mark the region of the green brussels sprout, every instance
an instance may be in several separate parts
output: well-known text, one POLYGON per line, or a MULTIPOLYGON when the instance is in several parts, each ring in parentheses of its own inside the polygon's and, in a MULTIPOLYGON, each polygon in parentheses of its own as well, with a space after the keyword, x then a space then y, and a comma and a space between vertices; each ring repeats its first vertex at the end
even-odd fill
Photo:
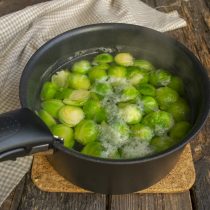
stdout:
POLYGON ((185 121, 183 121, 176 123, 172 128, 169 133, 169 136, 172 138, 176 140, 180 140, 184 138, 191 128, 191 126, 189 122, 185 121))
POLYGON ((127 85, 127 87, 126 85, 122 91, 121 96, 120 102, 121 101, 123 101, 124 102, 136 99, 137 96, 139 96, 139 93, 137 89, 131 85, 127 85))
POLYGON ((111 63, 113 60, 113 56, 111 54, 105 53, 104 53, 97 55, 94 59, 94 63, 102 64, 106 63, 104 64, 109 63, 111 63))
POLYGON ((53 135, 63 139, 64 141, 64 146, 68 148, 72 148, 74 145, 73 129, 65 125, 61 124, 56 124, 58 125, 54 125, 51 129, 53 135))
POLYGON ((143 69, 149 71, 153 71, 155 68, 154 67, 149 61, 145 60, 134 60, 134 64, 133 65, 140 68, 141 69, 143 69))
POLYGON ((84 119, 84 113, 82 109, 78 107, 68 105, 64 105, 59 111, 58 113, 58 117, 60 122, 65 124, 70 127, 73 127, 79 123, 80 121, 84 119))
POLYGON ((97 81, 95 80, 104 81, 107 79, 107 74, 105 69, 101 69, 99 66, 96 66, 92 67, 88 73, 89 79, 92 81, 97 81))
POLYGON ((91 65, 89 61, 85 60, 81 60, 76 62, 75 62, 72 67, 72 71, 78 73, 82 74, 86 74, 91 68, 91 65))
POLYGON ((72 93, 73 89, 67 88, 60 88, 56 93, 54 97, 55 99, 62 100, 65 98, 68 98, 71 93, 72 93))
POLYGON ((178 94, 176 91, 168 87, 160 87, 162 88, 158 88, 156 92, 156 98, 159 104, 161 109, 165 110, 178 100, 179 95, 178 94))
POLYGON ((90 96, 90 92, 86 90, 73 90, 69 96, 63 100, 64 103, 68 105, 79 106, 83 106, 87 100, 88 100, 90 96))
POLYGON ((137 105, 133 104, 125 104, 124 106, 119 108, 119 113, 122 118, 126 123, 131 124, 135 124, 140 122, 142 117, 142 112, 137 105))
POLYGON ((85 145, 83 149, 82 148, 81 153, 87 155, 95 157, 100 157, 103 150, 103 147, 100 142, 94 141, 96 142, 91 142, 85 145))
POLYGON ((133 60, 134 60, 133 56, 129 53, 118 53, 114 58, 115 62, 120 65, 123 66, 132 66, 133 64, 133 60))
POLYGON ((51 82, 55 84, 57 86, 63 88, 67 88, 68 86, 68 81, 70 76, 70 72, 66 70, 60 70, 62 71, 56 72, 53 76, 52 74, 51 81, 51 82))
POLYGON ((162 152, 173 146, 175 143, 170 137, 166 136, 157 136, 153 138, 150 142, 150 144, 152 148, 154 151, 160 153, 158 152, 162 152))
POLYGON ((69 86, 74 89, 89 89, 90 87, 90 81, 87 76, 82 74, 76 73, 72 73, 70 77, 69 78, 69 86))
POLYGON ((113 82, 117 82, 123 80, 125 80, 126 79, 127 71, 125 67, 121 66, 111 66, 108 70, 108 75, 109 75, 111 79, 110 81, 113 82))
POLYGON ((163 111, 155 111, 157 112, 152 112, 148 114, 143 118, 142 123, 143 124, 152 128, 154 131, 156 135, 161 136, 168 132, 172 127, 174 125, 174 121, 172 115, 170 113, 163 111))
POLYGON ((47 112, 44 110, 39 110, 41 111, 37 112, 37 114, 41 119, 47 126, 49 128, 56 124, 56 122, 54 118, 47 112))
POLYGON ((99 133, 97 125, 93 120, 83 120, 75 127, 75 131, 74 136, 77 141, 81 144, 84 145, 88 144, 88 143, 96 141, 97 138, 99 133))
POLYGON ((91 99, 90 99, 84 104, 83 109, 83 110, 85 114, 85 116, 87 119, 91 119, 98 123, 102 123, 101 122, 106 120, 106 112, 105 110, 101 105, 99 100, 91 99))
POLYGON ((133 67, 135 68, 131 68, 129 69, 128 67, 128 79, 131 84, 135 86, 142 84, 144 84, 148 82, 149 78, 149 76, 147 72, 145 72, 145 70, 138 69, 137 67, 133 67))
POLYGON ((96 82, 93 87, 92 90, 92 92, 94 92, 98 94, 99 95, 103 96, 110 95, 112 93, 113 93, 112 87, 110 83, 106 82, 96 82))
POLYGON ((134 138, 139 140, 142 141, 151 142, 149 141, 153 138, 154 134, 153 130, 149 127, 141 124, 138 124, 131 126, 131 129, 132 135, 134 138))
POLYGON ((57 118, 58 112, 60 108, 64 105, 61 100, 54 99, 51 99, 47 100, 41 103, 41 107, 51 115, 55 118, 57 118))
POLYGON ((53 99, 58 89, 57 85, 53 84, 55 83, 49 82, 45 82, 43 86, 42 87, 40 96, 41 100, 44 100, 53 99))
POLYGON ((170 84, 169 82, 168 87, 172 88, 173 89, 179 93, 181 95, 185 94, 184 93, 184 85, 182 79, 176 76, 172 76, 171 79, 170 84))
POLYGON ((167 110, 170 114, 171 113, 174 118, 176 122, 182 121, 189 120, 190 116, 190 108, 187 103, 184 99, 180 98, 179 100, 172 104, 171 105, 167 110))
POLYGON ((110 65, 106 63, 99 63, 101 64, 97 64, 97 65, 93 67, 93 69, 97 69, 106 70, 110 68, 110 65))
POLYGON ((138 89, 140 93, 147 96, 152 96, 153 98, 156 94, 156 90, 155 87, 149 84, 142 84, 138 86, 138 89))
POLYGON ((149 96, 143 96, 142 98, 142 102, 144 110, 144 111, 146 114, 154 111, 157 111, 159 107, 157 102, 153 97, 149 96))
POLYGON ((167 86, 170 83, 171 79, 171 74, 164 70, 158 69, 160 70, 158 70, 151 72, 149 80, 149 82, 153 85, 157 87, 163 86, 167 86))

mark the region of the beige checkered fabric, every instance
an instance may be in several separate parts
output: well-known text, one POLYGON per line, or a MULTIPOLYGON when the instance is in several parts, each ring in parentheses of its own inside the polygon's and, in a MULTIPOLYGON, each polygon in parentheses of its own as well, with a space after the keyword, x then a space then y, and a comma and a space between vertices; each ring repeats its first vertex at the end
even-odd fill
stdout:
MULTIPOLYGON (((138 0, 55 0, 48 2, 39 4, 0 18, 0 113, 2 113, 19 107, 18 87, 21 74, 24 67, 31 56, 42 44, 59 34, 76 27, 96 23, 114 22, 121 23, 128 23, 145 26, 155 29, 162 32, 171 30, 185 26, 186 22, 178 16, 176 11, 167 14, 159 12, 138 0)), ((19 181, 29 169, 31 165, 32 157, 18 158, 17 161, 8 161, 0 163, 0 205, 19 181)))

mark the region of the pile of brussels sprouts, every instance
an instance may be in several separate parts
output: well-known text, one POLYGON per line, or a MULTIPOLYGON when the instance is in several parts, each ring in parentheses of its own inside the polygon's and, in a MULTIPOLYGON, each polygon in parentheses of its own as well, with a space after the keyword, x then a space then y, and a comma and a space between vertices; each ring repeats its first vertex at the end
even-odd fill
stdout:
POLYGON ((119 53, 114 56, 108 53, 102 53, 95 56, 92 61, 85 60, 81 60, 74 63, 70 70, 61 70, 52 75, 51 80, 44 83, 42 87, 40 96, 41 100, 41 108, 37 113, 40 117, 50 129, 54 136, 59 137, 64 140, 64 146, 68 148, 80 148, 79 151, 83 154, 98 157, 116 159, 124 159, 142 157, 161 152, 176 144, 185 137, 191 127, 189 122, 190 110, 187 102, 184 98, 184 88, 183 81, 178 77, 162 69, 156 69, 149 61, 134 59, 130 53, 119 53))

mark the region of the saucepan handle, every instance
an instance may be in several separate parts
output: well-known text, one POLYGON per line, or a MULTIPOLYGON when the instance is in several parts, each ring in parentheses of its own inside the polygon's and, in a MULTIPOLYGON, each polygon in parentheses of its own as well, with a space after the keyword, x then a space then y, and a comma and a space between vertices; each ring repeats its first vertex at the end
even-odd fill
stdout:
POLYGON ((17 110, 5 113, 0 115, 0 161, 12 159, 42 151, 47 150, 53 145, 54 138, 50 131, 47 127, 41 120, 38 116, 30 110, 26 108, 22 108, 17 110))

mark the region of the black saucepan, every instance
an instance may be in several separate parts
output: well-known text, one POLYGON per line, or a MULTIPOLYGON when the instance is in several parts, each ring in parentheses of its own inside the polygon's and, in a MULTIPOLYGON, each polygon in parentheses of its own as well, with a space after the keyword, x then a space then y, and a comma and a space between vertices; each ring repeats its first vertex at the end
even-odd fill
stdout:
POLYGON ((201 128, 205 121, 208 115, 210 104, 210 93, 209 80, 205 70, 198 60, 188 49, 178 42, 170 38, 165 35, 150 29, 133 25, 123 24, 97 24, 78 28, 64 33, 56 37, 45 44, 33 55, 24 69, 20 83, 20 99, 23 109, 1 115, 0 118, 0 159, 1 161, 42 151, 52 148, 55 149, 53 155, 46 156, 52 165, 61 175, 75 184, 88 190, 100 193, 113 194, 118 194, 129 193, 149 187, 164 177, 173 168, 185 146, 201 128), (128 160, 115 160, 95 158, 83 155, 76 151, 67 149, 63 146, 61 140, 57 139, 51 135, 48 129, 41 121, 31 110, 37 110, 40 104, 39 97, 40 89, 44 81, 48 80, 52 74, 62 68, 71 67, 71 63, 81 57, 90 57, 101 51, 116 52, 118 51, 131 52, 135 57, 148 59, 157 67, 166 69, 181 77, 184 81, 186 94, 191 107, 192 113, 191 119, 193 126, 189 133, 182 142, 162 153, 151 157, 128 160))

